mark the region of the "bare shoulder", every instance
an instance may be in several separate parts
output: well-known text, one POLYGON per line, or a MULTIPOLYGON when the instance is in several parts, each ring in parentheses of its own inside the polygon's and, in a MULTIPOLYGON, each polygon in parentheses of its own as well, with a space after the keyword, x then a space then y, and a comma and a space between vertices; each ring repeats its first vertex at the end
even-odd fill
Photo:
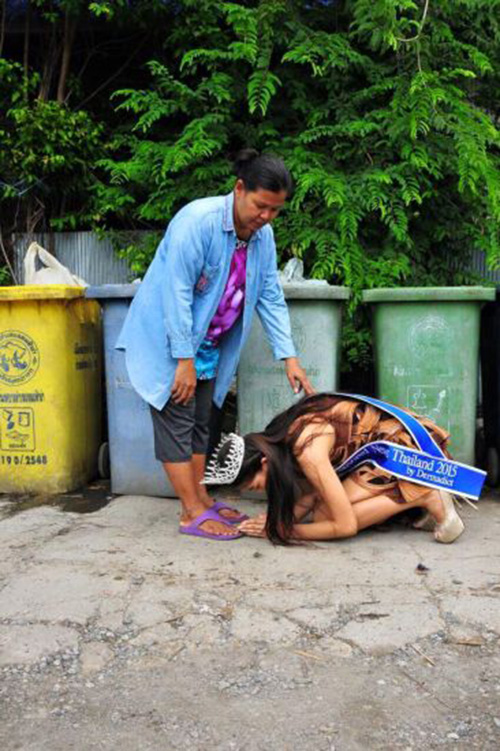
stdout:
POLYGON ((294 448, 295 453, 305 457, 312 452, 316 454, 317 450, 330 452, 334 446, 335 440, 335 429, 325 416, 319 415, 312 420, 305 418, 296 421, 291 427, 291 432, 300 427, 300 433, 296 440, 294 448))

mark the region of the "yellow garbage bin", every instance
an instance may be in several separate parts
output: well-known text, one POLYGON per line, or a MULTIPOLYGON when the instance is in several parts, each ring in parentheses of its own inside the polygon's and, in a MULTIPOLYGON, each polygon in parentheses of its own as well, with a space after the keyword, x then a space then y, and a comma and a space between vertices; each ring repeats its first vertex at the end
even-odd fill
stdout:
POLYGON ((96 474, 97 457, 101 439, 101 314, 98 302, 85 299, 83 288, 60 285, 0 287, 0 492, 19 493, 52 493, 67 492, 83 484, 96 474))

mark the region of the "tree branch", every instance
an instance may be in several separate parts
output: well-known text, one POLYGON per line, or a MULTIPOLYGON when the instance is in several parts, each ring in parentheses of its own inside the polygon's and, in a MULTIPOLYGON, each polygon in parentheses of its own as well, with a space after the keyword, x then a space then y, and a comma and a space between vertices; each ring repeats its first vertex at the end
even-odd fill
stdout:
POLYGON ((6 20, 7 0, 0 0, 2 4, 2 9, 0 23, 0 57, 2 56, 5 37, 6 20))
POLYGON ((81 79, 92 58, 98 54, 108 49, 112 49, 118 45, 121 47, 126 44, 134 42, 137 38, 137 33, 130 36, 121 38, 119 41, 113 40, 108 40, 94 45, 87 54, 87 55, 80 68, 75 74, 77 79, 81 79))
POLYGON ((77 18, 68 12, 66 12, 65 17, 61 65, 57 91, 57 102, 62 104, 65 100, 66 94, 66 85, 70 67, 70 62, 77 24, 77 18))
POLYGON ((47 52, 46 52, 39 94, 39 99, 43 101, 48 101, 50 93, 51 85, 57 63, 60 53, 60 47, 56 40, 56 35, 54 27, 52 26, 50 34, 47 38, 47 52))
POLYGON ((14 269, 10 261, 8 253, 4 243, 2 233, 0 228, 0 250, 4 260, 9 270, 13 280, 16 285, 18 285, 19 281, 16 276, 14 269))
POLYGON ((422 33, 424 25, 426 21, 430 3, 430 0, 425 0, 425 4, 422 19, 420 23, 418 32, 414 37, 406 38, 397 38, 397 41, 405 43, 409 43, 411 42, 418 41, 422 33))
POLYGON ((26 10, 24 33, 23 65, 25 79, 29 78, 28 77, 29 69, 29 58, 30 36, 31 16, 32 8, 31 4, 31 0, 28 0, 26 10))
POLYGON ((102 90, 107 86, 125 70, 137 54, 147 41, 147 37, 145 37, 141 43, 140 43, 121 67, 112 74, 114 75, 111 76, 101 84, 88 96, 77 105, 77 108, 81 108, 85 105, 92 99, 102 90))

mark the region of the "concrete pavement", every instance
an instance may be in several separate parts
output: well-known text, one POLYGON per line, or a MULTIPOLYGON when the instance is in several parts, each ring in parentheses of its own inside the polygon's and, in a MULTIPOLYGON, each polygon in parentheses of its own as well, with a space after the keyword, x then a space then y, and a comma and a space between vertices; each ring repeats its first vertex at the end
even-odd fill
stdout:
MULTIPOLYGON (((500 497, 491 493, 476 512, 463 506, 466 532, 453 546, 437 545, 428 534, 397 524, 365 532, 352 540, 276 549, 265 541, 246 538, 222 544, 178 535, 178 503, 169 499, 123 496, 92 513, 79 514, 43 504, 19 511, 13 500, 0 501, 0 745, 4 750, 121 749, 182 749, 346 751, 361 749, 500 749, 500 497)), ((246 500, 239 505, 250 514, 260 511, 261 504, 246 500)))

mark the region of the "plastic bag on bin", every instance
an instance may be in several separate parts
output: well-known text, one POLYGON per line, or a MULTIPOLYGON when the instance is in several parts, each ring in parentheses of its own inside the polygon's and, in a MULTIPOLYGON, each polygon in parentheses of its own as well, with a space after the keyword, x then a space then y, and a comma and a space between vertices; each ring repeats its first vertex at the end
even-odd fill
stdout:
POLYGON ((30 245, 24 259, 24 285, 38 285, 59 284, 69 286, 75 286, 84 287, 88 286, 87 282, 75 275, 65 266, 58 261, 52 254, 37 243, 33 241, 30 245))

